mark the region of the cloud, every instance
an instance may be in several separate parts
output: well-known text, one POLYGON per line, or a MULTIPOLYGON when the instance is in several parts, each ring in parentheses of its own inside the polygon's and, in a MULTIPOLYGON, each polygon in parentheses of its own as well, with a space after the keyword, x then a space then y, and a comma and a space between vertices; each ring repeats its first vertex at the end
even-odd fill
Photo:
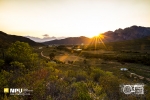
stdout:
POLYGON ((50 36, 48 34, 45 34, 41 36, 48 37, 50 36))
POLYGON ((50 38, 51 37, 47 34, 42 35, 44 40, 45 39, 50 38))
POLYGON ((50 34, 46 34, 42 35, 43 37, 43 39, 55 39, 57 38, 53 36, 51 37, 48 35, 50 34))

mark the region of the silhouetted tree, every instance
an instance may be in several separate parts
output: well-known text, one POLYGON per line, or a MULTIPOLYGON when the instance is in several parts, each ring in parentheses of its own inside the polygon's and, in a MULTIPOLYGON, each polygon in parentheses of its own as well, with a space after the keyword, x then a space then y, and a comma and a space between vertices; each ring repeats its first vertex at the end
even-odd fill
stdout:
POLYGON ((53 60, 55 58, 55 54, 54 53, 50 53, 49 56, 50 60, 53 60))

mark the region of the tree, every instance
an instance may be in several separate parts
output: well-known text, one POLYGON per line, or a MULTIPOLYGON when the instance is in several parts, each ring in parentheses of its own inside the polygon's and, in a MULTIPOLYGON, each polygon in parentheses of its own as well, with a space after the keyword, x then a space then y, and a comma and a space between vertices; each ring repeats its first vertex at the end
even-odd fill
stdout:
POLYGON ((17 75, 21 75, 22 74, 26 71, 25 68, 24 64, 16 61, 10 63, 11 67, 10 65, 11 69, 13 69, 14 70, 15 68, 15 72, 17 75))
POLYGON ((75 82, 77 83, 73 83, 72 86, 75 90, 73 94, 73 99, 76 100, 91 100, 90 95, 88 93, 88 89, 85 83, 83 82, 75 82))
POLYGON ((50 60, 53 60, 55 58, 55 54, 54 53, 50 53, 49 56, 50 60))
POLYGON ((18 41, 14 43, 9 47, 11 48, 8 48, 7 53, 7 58, 11 61, 7 62, 10 63, 16 61, 20 63, 21 63, 27 67, 25 68, 28 68, 32 66, 32 67, 36 65, 34 64, 37 63, 37 59, 38 57, 36 56, 38 55, 32 52, 32 48, 30 47, 28 43, 18 41))
POLYGON ((56 48, 59 50, 66 50, 66 46, 65 45, 61 45, 56 48))
POLYGON ((5 61, 4 63, 4 60, 0 59, 0 67, 4 65, 5 61))
POLYGON ((2 47, 0 47, 0 56, 3 60, 4 58, 5 55, 4 54, 4 48, 2 47))

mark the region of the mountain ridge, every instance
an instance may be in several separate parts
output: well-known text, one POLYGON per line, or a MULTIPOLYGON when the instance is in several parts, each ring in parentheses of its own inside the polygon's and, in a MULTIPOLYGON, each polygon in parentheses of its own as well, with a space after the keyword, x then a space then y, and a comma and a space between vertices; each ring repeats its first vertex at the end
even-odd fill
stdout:
POLYGON ((113 32, 114 31, 109 31, 102 34, 102 36, 103 34, 105 38, 102 40, 105 42, 113 42, 117 41, 130 40, 136 39, 143 38, 147 36, 150 36, 150 27, 146 27, 138 26, 135 25, 133 26, 122 29, 121 28, 117 29, 113 32))
POLYGON ((30 39, 36 42, 40 43, 48 41, 56 40, 57 39, 58 40, 66 38, 67 37, 56 37, 54 36, 50 37, 46 37, 42 38, 30 36, 23 36, 30 39))
POLYGON ((72 45, 79 44, 83 44, 81 43, 85 44, 89 44, 91 40, 90 38, 83 36, 79 36, 81 37, 69 37, 64 39, 58 40, 54 40, 46 42, 43 42, 43 44, 48 45, 56 44, 63 45, 67 45, 74 44, 72 45))
POLYGON ((23 42, 27 42, 29 45, 34 46, 40 46, 44 44, 37 43, 33 41, 28 38, 21 36, 14 35, 10 35, 4 32, 0 31, 0 47, 6 46, 4 47, 6 47, 10 45, 10 44, 15 42, 18 41, 23 42))
MULTIPOLYGON (((122 29, 121 28, 117 29, 114 31, 108 31, 101 34, 98 36, 102 35, 105 37, 100 39, 104 42, 113 42, 122 41, 138 39, 143 38, 149 36, 150 36, 150 27, 146 27, 133 25, 133 26, 122 29)), ((62 39, 58 39, 55 37, 50 37, 45 39, 49 40, 49 38, 54 39, 56 40, 54 40, 44 42, 40 42, 43 44, 48 45, 56 44, 61 45, 61 44, 63 45, 67 45, 74 44, 72 45, 81 44, 89 44, 93 39, 94 41, 94 38, 90 38, 83 36, 79 36, 81 37, 69 37, 62 39)), ((9 45, 11 43, 16 41, 27 42, 32 46, 37 46, 42 44, 39 43, 37 43, 29 38, 29 37, 18 36, 14 35, 10 35, 5 33, 1 31, 0 32, 0 44, 2 45, 6 45, 4 44, 9 45)), ((34 37, 35 39, 37 38, 35 37, 34 37)))
MULTIPOLYGON (((99 34, 104 36, 104 38, 100 39, 104 42, 114 42, 121 41, 132 40, 142 38, 149 36, 150 36, 150 27, 145 27, 133 25, 133 26, 122 29, 121 28, 117 29, 114 31, 108 31, 101 34, 99 34)), ((85 44, 89 44, 90 42, 90 40, 91 42, 93 38, 89 38, 83 36, 84 37, 82 41, 81 35, 81 37, 71 37, 59 40, 55 40, 44 42, 42 43, 47 45, 56 44, 83 44, 81 43, 85 44), (85 39, 86 38, 88 39, 85 39), (86 42, 87 41, 89 42, 86 42)))

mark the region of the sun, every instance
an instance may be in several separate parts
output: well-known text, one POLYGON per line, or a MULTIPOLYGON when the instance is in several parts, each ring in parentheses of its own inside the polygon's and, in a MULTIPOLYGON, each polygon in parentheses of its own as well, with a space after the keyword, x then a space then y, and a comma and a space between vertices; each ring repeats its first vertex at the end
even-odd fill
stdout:
POLYGON ((96 37, 103 39, 105 38, 104 34, 100 34, 96 37))
POLYGON ((97 34, 93 36, 93 35, 89 37, 94 38, 99 38, 104 39, 104 34, 102 33, 98 33, 100 34, 97 34))

